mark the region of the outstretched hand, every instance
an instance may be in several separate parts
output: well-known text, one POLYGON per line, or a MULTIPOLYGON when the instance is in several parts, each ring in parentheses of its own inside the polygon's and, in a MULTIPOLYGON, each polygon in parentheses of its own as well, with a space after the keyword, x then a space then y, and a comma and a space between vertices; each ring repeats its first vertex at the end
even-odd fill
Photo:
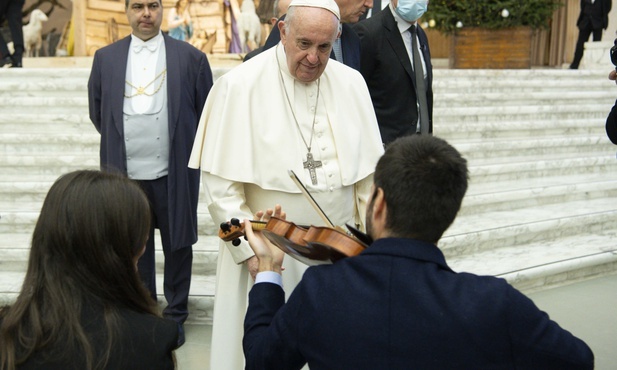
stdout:
MULTIPOLYGON (((244 220, 245 226, 245 234, 251 248, 254 252, 258 260, 258 272, 267 271, 273 271, 279 273, 282 271, 282 264, 285 253, 279 248, 274 245, 259 231, 253 231, 249 219, 244 220)), ((258 211, 255 215, 255 219, 261 221, 266 221, 273 217, 285 219, 286 215, 282 210, 280 205, 276 205, 274 209, 269 209, 265 211, 258 211)))

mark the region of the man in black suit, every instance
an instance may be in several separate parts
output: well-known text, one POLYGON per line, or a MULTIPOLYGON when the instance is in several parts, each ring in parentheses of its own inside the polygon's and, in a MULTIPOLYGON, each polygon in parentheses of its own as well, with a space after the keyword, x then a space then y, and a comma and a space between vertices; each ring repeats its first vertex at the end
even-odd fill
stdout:
POLYGON ((427 0, 410 0, 418 6, 401 8, 401 0, 392 0, 388 6, 371 17, 354 25, 354 29, 361 40, 361 72, 368 86, 382 136, 383 143, 387 144, 399 137, 416 133, 431 134, 433 130, 432 123, 433 94, 432 87, 432 68, 428 40, 424 31, 416 23, 426 9, 427 0), (416 36, 412 36, 411 26, 416 27, 416 36), (416 78, 416 71, 421 72, 423 78, 416 78), (414 54, 420 59, 416 66, 414 54), (414 44, 418 52, 414 53, 414 44), (418 89, 423 93, 417 93, 418 89))
POLYGON ((581 10, 577 22, 577 26, 579 29, 579 34, 577 42, 573 61, 570 66, 570 69, 578 69, 580 63, 584 52, 584 45, 588 40, 590 35, 593 34, 593 41, 601 41, 602 37, 602 30, 608 28, 608 15, 611 9, 612 4, 612 0, 581 0, 580 3, 581 10))
MULTIPOLYGON (((441 139, 428 135, 412 135, 397 140, 387 147, 376 168, 371 196, 366 215, 367 230, 374 242, 357 256, 340 260, 333 264, 309 267, 286 303, 283 290, 276 282, 280 277, 283 252, 251 229, 249 221, 245 220, 248 239, 259 260, 259 271, 249 297, 243 344, 248 369, 299 369, 307 362, 310 368, 331 369, 578 369, 593 369, 594 355, 587 345, 554 322, 528 298, 500 278, 455 272, 449 268, 438 242, 459 211, 468 183, 467 163, 457 150, 441 139)), ((285 216, 279 206, 265 214, 285 216)))
MULTIPOLYGON (((341 34, 339 38, 335 40, 330 57, 352 68, 360 71, 360 40, 349 24, 357 22, 360 18, 368 9, 372 8, 373 0, 353 0, 347 1, 339 0, 335 0, 340 9, 341 34)), ((280 32, 278 27, 274 26, 263 47, 262 51, 277 45, 280 40, 280 32)), ((283 21, 285 17, 283 15, 278 21, 283 21)))
POLYGON ((10 53, 6 42, 0 31, 0 67, 7 65, 18 68, 22 67, 22 60, 24 49, 24 41, 22 23, 22 9, 24 5, 24 0, 0 0, 0 26, 6 18, 12 38, 14 51, 12 55, 10 53))
POLYGON ((151 203, 153 218, 145 253, 138 261, 138 271, 156 301, 154 228, 159 228, 165 257, 164 280, 164 293, 168 304, 162 314, 178 323, 180 331, 179 343, 184 343, 183 323, 188 316, 188 301, 193 256, 191 247, 197 240, 197 209, 200 172, 187 167, 200 115, 213 82, 211 70, 206 55, 188 43, 172 39, 160 31, 163 13, 161 0, 125 0, 126 14, 132 30, 132 35, 96 51, 88 85, 90 118, 101 137, 100 162, 102 170, 121 172, 138 181, 148 196, 151 203))

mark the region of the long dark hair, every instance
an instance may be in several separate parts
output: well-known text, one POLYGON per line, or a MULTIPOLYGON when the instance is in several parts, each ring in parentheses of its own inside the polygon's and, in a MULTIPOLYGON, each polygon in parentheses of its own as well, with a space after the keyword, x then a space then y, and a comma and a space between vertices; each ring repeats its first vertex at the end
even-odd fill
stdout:
POLYGON ((121 175, 85 170, 65 174, 53 184, 46 197, 34 230, 27 271, 21 291, 15 303, 0 312, 0 370, 12 370, 38 351, 46 351, 61 348, 56 354, 62 359, 70 354, 82 353, 88 369, 103 368, 108 361, 119 325, 118 310, 122 308, 158 316, 156 305, 138 277, 135 262, 142 252, 148 237, 150 222, 150 208, 146 196, 137 184, 121 175), (105 326, 107 330, 107 348, 103 350, 92 347, 80 320, 84 301, 103 307, 105 326))

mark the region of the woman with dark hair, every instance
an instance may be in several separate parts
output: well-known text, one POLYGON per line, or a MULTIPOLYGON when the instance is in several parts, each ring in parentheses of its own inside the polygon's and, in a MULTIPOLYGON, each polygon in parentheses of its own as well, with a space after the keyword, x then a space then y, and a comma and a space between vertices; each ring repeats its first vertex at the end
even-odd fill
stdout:
POLYGON ((54 183, 46 197, 33 234, 28 266, 21 293, 13 305, 0 310, 0 369, 175 369, 174 349, 177 345, 178 330, 175 322, 160 318, 156 305, 138 277, 136 263, 144 250, 149 231, 150 209, 146 196, 137 184, 122 176, 98 171, 77 171, 62 176, 54 183))

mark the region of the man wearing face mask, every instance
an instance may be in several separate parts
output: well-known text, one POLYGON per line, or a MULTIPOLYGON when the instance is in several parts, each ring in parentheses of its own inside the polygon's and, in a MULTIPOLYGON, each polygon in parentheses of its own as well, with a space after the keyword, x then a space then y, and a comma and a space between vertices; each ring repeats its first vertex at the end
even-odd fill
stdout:
POLYGON ((361 40, 361 72, 368 86, 380 129, 383 143, 387 144, 399 137, 414 134, 432 135, 432 109, 433 103, 432 80, 432 69, 428 40, 425 33, 416 22, 427 10, 429 0, 392 0, 386 8, 364 21, 355 24, 354 29, 361 40))

